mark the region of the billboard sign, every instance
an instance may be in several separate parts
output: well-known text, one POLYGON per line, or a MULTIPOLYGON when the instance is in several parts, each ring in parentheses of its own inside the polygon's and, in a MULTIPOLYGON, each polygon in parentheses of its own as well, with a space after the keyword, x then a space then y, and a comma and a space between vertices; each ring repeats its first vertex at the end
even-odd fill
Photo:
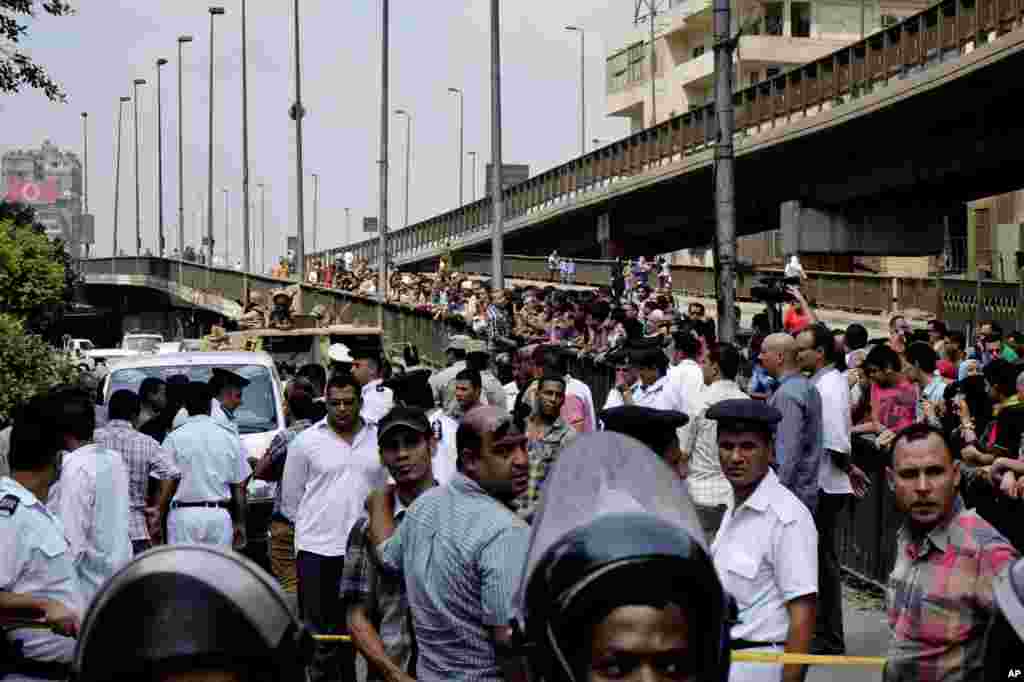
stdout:
POLYGON ((8 176, 6 185, 5 199, 10 202, 29 204, 53 204, 57 202, 58 196, 58 185, 56 177, 50 177, 40 182, 25 180, 16 176, 8 176))

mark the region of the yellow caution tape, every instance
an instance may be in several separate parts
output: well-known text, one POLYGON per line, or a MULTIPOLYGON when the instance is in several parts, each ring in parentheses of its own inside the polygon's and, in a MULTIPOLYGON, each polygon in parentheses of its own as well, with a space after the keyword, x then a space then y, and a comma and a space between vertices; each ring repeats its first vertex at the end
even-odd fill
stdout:
MULTIPOLYGON (((887 659, 883 657, 855 656, 835 656, 753 651, 732 651, 731 658, 732 662, 759 663, 824 665, 873 666, 883 667, 887 659)), ((314 640, 322 642, 351 642, 351 637, 347 635, 314 635, 314 640)))
POLYGON ((874 666, 883 667, 887 659, 883 657, 819 655, 741 650, 732 652, 731 658, 732 662, 759 663, 794 664, 827 665, 864 666, 874 666))

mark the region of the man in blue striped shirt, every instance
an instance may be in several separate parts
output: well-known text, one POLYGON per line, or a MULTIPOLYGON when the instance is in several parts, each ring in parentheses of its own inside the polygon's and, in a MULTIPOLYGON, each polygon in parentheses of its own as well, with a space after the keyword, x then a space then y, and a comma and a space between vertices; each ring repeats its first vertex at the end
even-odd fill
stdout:
POLYGON ((416 680, 433 681, 497 682, 520 679, 513 671, 512 656, 505 654, 512 635, 513 601, 529 541, 529 527, 512 512, 511 504, 526 490, 529 479, 529 463, 525 447, 526 437, 518 431, 510 414, 493 406, 473 408, 463 419, 457 433, 458 469, 448 485, 431 489, 419 496, 396 531, 393 486, 375 492, 368 501, 370 520, 369 536, 385 569, 403 573, 418 650, 416 680))

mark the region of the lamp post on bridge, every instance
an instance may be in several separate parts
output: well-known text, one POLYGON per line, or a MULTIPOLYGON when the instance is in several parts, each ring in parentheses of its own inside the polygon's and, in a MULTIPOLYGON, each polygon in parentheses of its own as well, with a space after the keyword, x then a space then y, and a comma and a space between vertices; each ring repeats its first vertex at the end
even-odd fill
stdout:
POLYGON ((158 191, 158 255, 164 258, 166 248, 164 228, 163 195, 162 136, 162 99, 161 68, 169 62, 164 58, 156 59, 157 87, 157 139, 158 155, 157 159, 158 191))
POLYGON ((136 256, 140 257, 142 244, 141 235, 140 194, 139 161, 138 99, 138 86, 146 84, 146 79, 138 78, 133 81, 134 91, 134 136, 135 158, 135 206, 136 238, 136 256))
MULTIPOLYGON (((182 70, 182 48, 184 44, 193 42, 192 36, 182 35, 177 38, 178 48, 178 226, 179 260, 184 261, 185 247, 184 189, 183 158, 183 105, 182 70)), ((179 262, 179 284, 180 286, 182 266, 179 262)))
POLYGON ((491 84, 492 128, 491 135, 492 157, 492 260, 492 288, 504 289, 503 237, 504 227, 502 143, 500 56, 500 0, 491 0, 490 6, 491 32, 491 84))
POLYGON ((461 89, 453 87, 449 87, 447 91, 458 95, 459 103, 459 122, 458 126, 459 142, 459 146, 458 157, 459 161, 458 174, 458 205, 460 208, 463 204, 464 178, 463 174, 464 170, 464 94, 461 89))
POLYGON ((471 171, 471 202, 476 202, 476 192, 475 190, 476 186, 475 182, 477 175, 477 151, 471 151, 466 154, 472 158, 471 171))
POLYGON ((411 158, 410 152, 412 117, 410 113, 405 109, 400 108, 395 110, 396 116, 405 116, 407 124, 405 150, 406 159, 405 170, 405 203, 404 226, 408 228, 409 222, 409 196, 410 180, 411 158))
POLYGON ((114 212, 113 249, 112 256, 116 258, 118 254, 119 203, 120 170, 121 150, 121 139, 123 108, 124 104, 131 101, 131 97, 125 96, 119 97, 117 139, 115 159, 115 179, 114 212))
POLYGON ((210 271, 213 265, 214 247, 213 211, 212 209, 214 192, 213 187, 214 116, 214 20, 216 16, 225 15, 224 7, 210 7, 208 11, 210 16, 210 49, 209 72, 209 107, 208 168, 207 199, 208 203, 207 220, 207 283, 209 287, 210 271))
POLYGON ((585 100, 585 31, 581 28, 573 25, 565 26, 567 31, 578 33, 580 40, 580 88, 579 92, 580 98, 580 128, 579 132, 580 138, 580 152, 581 156, 586 154, 585 100))

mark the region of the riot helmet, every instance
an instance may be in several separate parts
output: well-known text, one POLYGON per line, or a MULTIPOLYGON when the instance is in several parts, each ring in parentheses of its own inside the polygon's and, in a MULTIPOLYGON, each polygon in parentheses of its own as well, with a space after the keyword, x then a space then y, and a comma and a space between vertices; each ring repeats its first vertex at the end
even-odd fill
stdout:
POLYGON ((984 662, 985 680, 1004 680, 1012 678, 1010 670, 1019 670, 1021 661, 1021 653, 1024 649, 1024 559, 1019 559, 1006 567, 993 581, 993 592, 996 610, 986 635, 985 652, 981 658, 984 662))
POLYGON ((698 680, 727 682, 730 651, 729 631, 735 607, 720 583, 704 542, 704 535, 685 486, 662 460, 639 442, 619 433, 605 432, 579 436, 560 454, 545 484, 516 601, 516 612, 535 673, 548 682, 585 682, 596 668, 601 633, 625 613, 647 606, 647 613, 658 613, 670 630, 668 656, 657 656, 663 661, 679 654, 669 665, 692 670, 698 680))
POLYGON ((242 682, 257 680, 271 682, 301 679, 314 647, 312 636, 293 613, 276 581, 254 563, 236 553, 217 547, 197 544, 158 547, 142 554, 122 569, 97 594, 84 618, 74 657, 73 674, 74 682, 95 682, 165 678, 205 671, 220 671, 242 682))

